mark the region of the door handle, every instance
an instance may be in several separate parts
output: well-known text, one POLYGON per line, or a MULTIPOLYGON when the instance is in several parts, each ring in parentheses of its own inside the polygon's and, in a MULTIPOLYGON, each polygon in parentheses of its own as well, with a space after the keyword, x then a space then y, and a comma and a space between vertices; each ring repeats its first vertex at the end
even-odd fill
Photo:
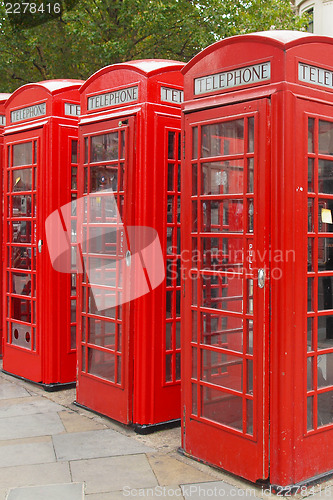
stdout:
POLYGON ((259 288, 264 288, 265 282, 265 270, 261 268, 261 269, 258 270, 258 284, 259 288))
POLYGON ((43 240, 39 239, 41 240, 38 240, 38 246, 37 244, 38 248, 38 252, 40 253, 42 252, 43 240))

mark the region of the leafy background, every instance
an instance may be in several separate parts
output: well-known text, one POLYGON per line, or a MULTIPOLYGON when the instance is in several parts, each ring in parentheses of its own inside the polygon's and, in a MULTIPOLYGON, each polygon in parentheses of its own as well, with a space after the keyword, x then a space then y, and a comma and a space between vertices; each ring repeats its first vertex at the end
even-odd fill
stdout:
POLYGON ((61 3, 61 14, 55 18, 39 12, 32 17, 27 15, 16 19, 10 14, 6 15, 6 2, 0 2, 0 92, 11 92, 25 83, 56 78, 76 78, 85 80, 101 67, 118 62, 136 59, 153 58, 175 59, 186 62, 206 46, 216 41, 233 35, 272 29, 287 29, 306 30, 307 18, 297 16, 289 0, 105 0, 63 0, 59 2, 47 0, 34 0, 38 7, 43 3, 61 3))

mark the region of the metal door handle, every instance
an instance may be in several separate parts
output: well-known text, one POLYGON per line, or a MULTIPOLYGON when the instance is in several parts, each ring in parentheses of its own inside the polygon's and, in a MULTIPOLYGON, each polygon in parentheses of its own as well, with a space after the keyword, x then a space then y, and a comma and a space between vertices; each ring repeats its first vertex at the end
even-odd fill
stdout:
POLYGON ((126 253, 125 258, 127 267, 129 267, 131 264, 131 252, 128 250, 126 253))
POLYGON ((38 240, 38 250, 40 254, 42 252, 43 240, 38 240))
POLYGON ((264 288, 265 282, 265 270, 263 269, 259 269, 258 272, 258 284, 259 288, 264 288))

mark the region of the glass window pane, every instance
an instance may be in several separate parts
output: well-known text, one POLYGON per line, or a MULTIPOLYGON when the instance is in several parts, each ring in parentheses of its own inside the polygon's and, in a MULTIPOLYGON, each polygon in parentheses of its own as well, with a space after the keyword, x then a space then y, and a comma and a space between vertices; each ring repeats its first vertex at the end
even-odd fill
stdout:
POLYGON ((14 297, 12 297, 11 302, 11 317, 18 320, 26 322, 31 323, 31 301, 14 297))
POLYGON ((253 320, 247 320, 247 353, 249 354, 253 354, 253 320))
POLYGON ((181 354, 180 352, 176 352, 175 357, 175 364, 176 364, 175 368, 176 372, 175 377, 178 382, 181 378, 181 354))
POLYGON ((308 121, 308 151, 309 153, 313 153, 314 151, 314 120, 313 118, 309 118, 308 121))
MULTIPOLYGON (((310 351, 313 349, 313 318, 307 318, 307 350, 310 351)), ((318 332, 319 330, 319 324, 318 326, 318 332)))
POLYGON ((31 191, 32 189, 32 169, 30 168, 26 168, 22 169, 17 169, 12 171, 12 190, 13 192, 22 191, 31 191))
POLYGON ((327 121, 319 120, 318 143, 319 154, 324 154, 333 155, 333 123, 327 121))
POLYGON ((313 396, 311 396, 307 398, 307 430, 312 430, 313 428, 313 396))
POLYGON ((224 200, 218 201, 214 200, 206 200, 202 202, 202 231, 207 232, 243 232, 243 200, 239 199, 234 200, 224 200))
POLYGON ((248 169, 247 176, 248 174, 247 183, 247 192, 249 193, 253 193, 254 191, 254 162, 253 158, 250 158, 248 161, 248 169))
POLYGON ((308 238, 308 249, 307 264, 307 268, 308 272, 310 272, 314 270, 313 261, 313 255, 314 239, 312 238, 308 238))
POLYGON ((115 380, 115 355, 110 351, 106 352, 88 348, 88 373, 107 380, 114 382, 115 380))
MULTIPOLYGON (((308 161, 308 190, 309 192, 313 192, 314 190, 314 160, 309 158, 308 161)), ((322 191, 325 192, 327 191, 322 191)), ((320 192, 320 189, 319 190, 320 192)))
POLYGON ((308 357, 307 360, 307 390, 309 391, 313 390, 313 359, 312 357, 308 357))
POLYGON ((205 269, 209 269, 233 272, 241 272, 243 268, 244 255, 243 248, 243 240, 239 238, 206 237, 208 238, 202 238, 202 264, 205 269))
POLYGON ((19 195, 17 196, 12 196, 12 217, 30 217, 31 215, 31 196, 29 195, 19 195))
POLYGON ((327 316, 322 316, 318 317, 318 349, 325 349, 333 347, 333 318, 332 314, 327 316))
POLYGON ((192 130, 192 159, 197 159, 198 155, 198 127, 194 127, 192 130))
POLYGON ((332 194, 333 192, 333 161, 325 160, 318 160, 318 189, 319 193, 323 193, 332 194))
POLYGON ((246 400, 246 430, 247 434, 253 434, 253 400, 246 400))
POLYGON ((32 148, 32 142, 28 142, 24 143, 13 145, 13 166, 30 165, 33 163, 32 154, 33 149, 32 148))
POLYGON ((109 161, 118 159, 118 132, 115 132, 91 137, 91 162, 109 161))
POLYGON ((242 358, 215 351, 203 349, 202 352, 202 369, 201 380, 223 387, 238 391, 242 391, 243 381, 243 363, 242 358))
POLYGON ((318 271, 329 271, 333 270, 333 238, 318 238, 318 271))
POLYGON ((72 140, 71 147, 71 162, 73 163, 77 163, 78 161, 78 141, 76 140, 72 140))
POLYGON ((202 164, 202 194, 214 195, 219 194, 234 194, 243 193, 243 181, 244 175, 243 160, 234 161, 216 162, 202 164))
POLYGON ((201 157, 208 157, 238 154, 244 153, 244 120, 240 119, 227 122, 205 125, 202 127, 201 148, 201 157))
POLYGON ((114 322, 106 321, 96 318, 88 317, 88 342, 96 345, 106 347, 112 350, 115 350, 116 325, 114 322))
POLYGON ((167 354, 165 357, 166 366, 165 369, 166 370, 165 374, 165 378, 166 382, 172 381, 172 354, 167 354))
POLYGON ((328 386, 333 385, 333 352, 328 354, 324 354, 318 355, 317 362, 318 384, 318 388, 324 387, 328 386))
POLYGON ((31 222, 29 221, 15 221, 11 223, 12 227, 12 242, 23 243, 30 243, 31 241, 31 222))
POLYGON ((168 159, 174 159, 175 157, 175 141, 176 133, 171 131, 169 131, 168 134, 168 159))
POLYGON ((309 311, 313 311, 314 308, 313 303, 313 278, 308 278, 307 281, 307 298, 308 306, 307 310, 309 311))
POLYGON ((254 117, 250 117, 248 120, 248 152, 254 152, 254 117))
POLYGON ((11 249, 11 268, 26 269, 31 269, 31 248, 29 247, 17 247, 13 246, 11 249))
POLYGON ((333 276, 327 276, 323 277, 318 277, 318 310, 324 310, 333 309, 333 276))
POLYGON ((31 296, 31 275, 29 274, 24 274, 18 273, 14 272, 16 273, 12 273, 12 293, 16 294, 21 295, 31 296))
POLYGON ((202 275, 203 306, 220 310, 239 312, 243 312, 243 278, 238 276, 234 276, 206 275, 202 275))
POLYGON ((109 189, 110 190, 117 191, 118 176, 118 172, 116 168, 112 167, 104 166, 99 167, 90 167, 90 188, 89 192, 96 192, 109 189))
POLYGON ((333 392, 329 391, 318 395, 318 426, 327 425, 333 423, 333 392))
POLYGON ((308 199, 308 232, 314 232, 314 200, 312 199, 308 199))
POLYGON ((203 417, 216 422, 242 431, 243 427, 243 420, 242 415, 243 409, 242 398, 240 397, 225 393, 209 387, 202 387, 202 415, 203 417))
POLYGON ((208 313, 202 313, 202 342, 205 344, 241 352, 243 351, 243 322, 242 318, 221 315, 208 313))
POLYGON ((168 164, 168 177, 167 190, 170 191, 174 191, 174 164, 168 164))

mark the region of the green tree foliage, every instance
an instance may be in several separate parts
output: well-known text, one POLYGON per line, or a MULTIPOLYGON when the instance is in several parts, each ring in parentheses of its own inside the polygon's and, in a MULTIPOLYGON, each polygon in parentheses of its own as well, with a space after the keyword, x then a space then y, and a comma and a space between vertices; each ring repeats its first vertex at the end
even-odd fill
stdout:
MULTIPOLYGON (((62 2, 63 9, 60 16, 40 25, 32 26, 13 23, 13 18, 6 14, 4 2, 0 4, 0 92, 10 92, 25 83, 54 78, 76 78, 85 79, 98 69, 112 63, 145 58, 163 58, 187 61, 202 49, 213 42, 233 35, 272 29, 305 29, 306 19, 297 17, 289 0, 88 0, 78 0, 70 10, 66 9, 66 2, 62 2)), ((33 0, 39 3, 43 0, 33 0)))

